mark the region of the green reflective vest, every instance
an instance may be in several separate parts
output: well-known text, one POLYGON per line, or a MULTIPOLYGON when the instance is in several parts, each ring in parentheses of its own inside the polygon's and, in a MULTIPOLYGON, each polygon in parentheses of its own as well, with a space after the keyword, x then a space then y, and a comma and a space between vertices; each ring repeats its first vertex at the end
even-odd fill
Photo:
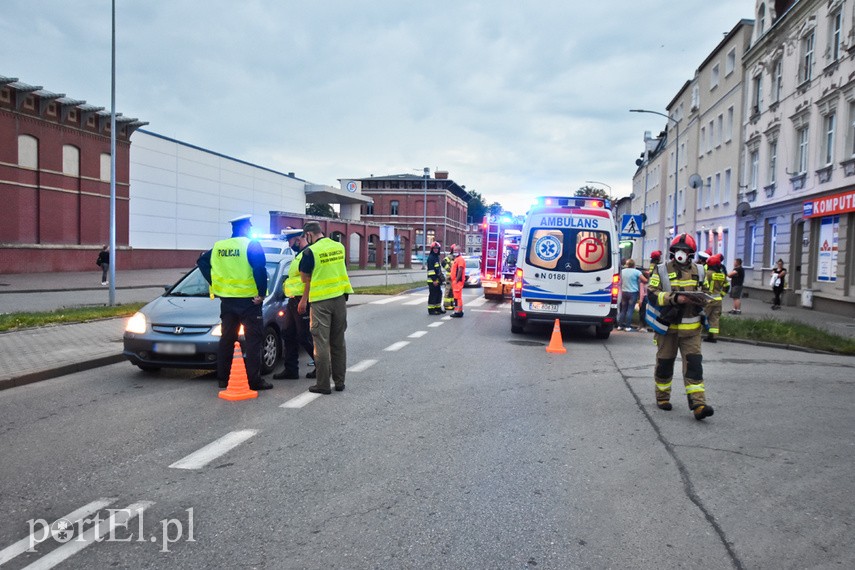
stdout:
POLYGON ((252 298, 259 294, 251 266, 247 258, 247 251, 250 240, 246 237, 234 237, 216 242, 211 252, 211 294, 218 297, 235 298, 252 298))
POLYGON ((354 293, 346 271, 345 254, 345 249, 343 245, 329 238, 319 240, 310 246, 314 259, 314 268, 311 279, 309 302, 313 303, 347 294, 354 293))
POLYGON ((302 296, 304 291, 304 285, 299 270, 299 266, 303 253, 301 250, 290 265, 287 278, 283 284, 283 291, 286 297, 293 298, 302 296))

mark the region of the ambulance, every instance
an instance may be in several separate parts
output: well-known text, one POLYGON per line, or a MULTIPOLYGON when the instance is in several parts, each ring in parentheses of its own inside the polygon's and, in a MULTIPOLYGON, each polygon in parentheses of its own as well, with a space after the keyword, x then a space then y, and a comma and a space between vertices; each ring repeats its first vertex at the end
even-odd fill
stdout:
POLYGON ((617 230, 609 201, 597 198, 549 196, 538 198, 535 206, 528 212, 523 226, 517 265, 513 282, 511 304, 511 331, 516 334, 523 333, 526 323, 552 323, 557 319, 562 323, 578 326, 593 326, 597 338, 608 339, 617 318, 620 289, 620 266, 617 230))

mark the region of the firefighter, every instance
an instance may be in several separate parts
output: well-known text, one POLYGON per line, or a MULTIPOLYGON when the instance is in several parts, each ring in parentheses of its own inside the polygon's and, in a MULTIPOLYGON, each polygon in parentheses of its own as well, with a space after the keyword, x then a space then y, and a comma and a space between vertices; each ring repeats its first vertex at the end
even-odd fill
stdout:
POLYGON ((656 271, 656 267, 661 263, 661 251, 656 250, 651 253, 650 258, 651 262, 649 270, 650 274, 648 278, 656 271))
POLYGON ((671 261, 659 266, 650 279, 648 297, 649 304, 655 309, 655 318, 650 322, 655 330, 654 343, 657 347, 656 366, 654 374, 656 403, 661 410, 671 410, 670 396, 673 371, 678 349, 683 360, 683 378, 689 406, 696 420, 701 420, 714 414, 714 408, 706 403, 701 350, 701 329, 700 314, 704 301, 697 295, 701 291, 702 269, 691 261, 696 249, 695 240, 689 235, 684 233, 676 236, 670 244, 671 261))
POLYGON ((427 281, 429 289, 428 304, 428 315, 434 315, 443 314, 447 311, 443 308, 442 297, 442 285, 445 280, 445 276, 442 270, 440 261, 441 245, 439 242, 435 241, 431 244, 430 253, 427 259, 427 281))
POLYGON ((450 277, 449 281, 452 285, 454 304, 454 313, 450 316, 459 318, 463 317, 463 304, 462 293, 466 279, 466 265, 465 260, 461 255, 459 246, 452 245, 451 250, 454 260, 451 266, 450 277))
POLYGON ((445 276, 447 276, 444 296, 443 301, 443 307, 445 311, 454 311, 454 298, 451 279, 450 276, 451 267, 454 260, 453 253, 450 249, 448 253, 441 261, 441 268, 445 276))
POLYGON ((722 302, 723 296, 729 291, 729 285, 725 271, 722 264, 722 254, 716 254, 708 257, 703 286, 703 290, 714 298, 706 305, 705 311, 709 326, 708 333, 704 340, 710 342, 717 342, 716 337, 719 333, 719 326, 722 309, 722 302))
MULTIPOLYGON (((647 298, 647 284, 645 283, 640 287, 639 300, 639 318, 641 325, 639 330, 644 331, 651 331, 652 329, 646 326, 647 298)), ((649 269, 643 272, 648 281, 653 273, 656 271, 656 267, 661 261, 661 251, 655 250, 650 255, 651 263, 649 269)))

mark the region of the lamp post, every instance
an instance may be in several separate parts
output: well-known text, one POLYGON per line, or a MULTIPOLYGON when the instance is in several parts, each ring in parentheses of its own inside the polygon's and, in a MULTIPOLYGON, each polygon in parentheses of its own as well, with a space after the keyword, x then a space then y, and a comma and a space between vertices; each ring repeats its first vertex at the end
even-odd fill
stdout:
POLYGON ((611 200, 612 202, 612 187, 609 185, 603 182, 596 181, 590 180, 585 181, 586 184, 592 183, 590 184, 599 184, 608 188, 609 192, 608 193, 610 202, 611 200))
POLYGON ((648 113, 658 115, 664 117, 674 123, 675 131, 675 190, 673 200, 673 214, 674 218, 673 223, 673 237, 677 236, 678 227, 677 218, 678 175, 679 169, 679 128, 678 121, 670 116, 660 112, 650 110, 638 109, 630 109, 629 112, 642 113, 648 113))
POLYGON ((110 127, 110 189, 109 210, 110 214, 109 245, 110 262, 109 267, 109 292, 108 296, 109 306, 114 306, 116 293, 115 284, 115 274, 117 258, 116 243, 116 113, 116 22, 115 0, 112 0, 111 30, 111 104, 110 127))
POLYGON ((426 269, 427 265, 426 266, 427 236, 426 232, 427 218, 427 189, 429 174, 430 172, 429 167, 424 167, 423 172, 423 184, 424 196, 423 209, 424 207, 423 216, 423 237, 422 260, 422 269, 426 269))

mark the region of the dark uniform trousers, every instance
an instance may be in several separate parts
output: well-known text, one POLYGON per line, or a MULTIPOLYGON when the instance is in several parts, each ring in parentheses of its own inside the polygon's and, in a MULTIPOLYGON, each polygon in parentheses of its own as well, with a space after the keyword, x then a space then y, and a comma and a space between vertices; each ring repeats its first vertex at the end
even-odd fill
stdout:
POLYGON ((428 306, 429 309, 434 308, 442 308, 443 302, 442 297, 443 293, 442 284, 434 285, 432 281, 428 285, 429 289, 428 306))
POLYGON ((657 402, 668 402, 670 398, 674 364, 679 349, 681 356, 684 385, 690 409, 694 408, 705 403, 701 349, 701 334, 699 328, 689 333, 671 332, 664 334, 654 334, 654 343, 657 347, 655 377, 657 402))
POLYGON ((346 362, 346 355, 345 332, 347 328, 347 314, 345 294, 334 298, 316 301, 311 304, 310 328, 314 341, 314 355, 317 377, 316 386, 323 389, 330 389, 330 378, 338 386, 343 386, 345 382, 346 362))
POLYGON ((253 303, 251 299, 239 298, 221 298, 221 314, 222 334, 218 346, 217 375, 219 382, 227 382, 230 376, 235 343, 238 339, 240 325, 244 325, 244 336, 245 340, 243 345, 244 359, 248 380, 250 387, 257 386, 262 383, 261 371, 263 330, 262 305, 253 303))
POLYGON ((299 348, 302 347, 310 357, 314 359, 314 345, 311 333, 309 329, 309 317, 311 304, 307 304, 307 312, 301 316, 297 309, 302 296, 289 298, 285 308, 283 337, 284 351, 284 369, 286 373, 299 374, 299 348))

